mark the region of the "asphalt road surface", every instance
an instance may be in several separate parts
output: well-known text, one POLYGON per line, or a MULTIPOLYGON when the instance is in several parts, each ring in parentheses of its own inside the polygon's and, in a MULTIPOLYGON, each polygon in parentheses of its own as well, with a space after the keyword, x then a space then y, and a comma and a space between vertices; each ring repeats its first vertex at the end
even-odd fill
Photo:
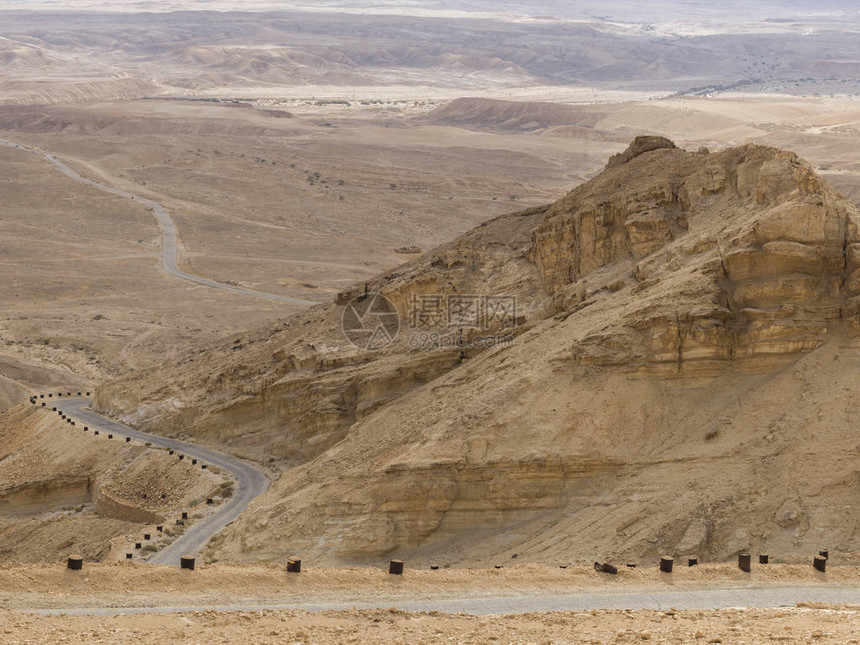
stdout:
MULTIPOLYGON (((399 598, 384 598, 366 602, 356 599, 339 602, 298 602, 294 604, 260 604, 206 605, 206 610, 225 611, 298 610, 314 611, 356 609, 387 609, 393 607, 404 611, 421 612, 435 611, 479 615, 517 614, 537 612, 624 609, 665 610, 671 608, 678 610, 705 610, 735 608, 767 608, 792 607, 801 602, 814 602, 852 604, 860 603, 860 589, 845 587, 788 586, 784 587, 730 587, 706 589, 683 589, 617 592, 594 592, 577 590, 565 595, 526 595, 489 597, 474 595, 439 598, 428 597, 411 600, 399 598)), ((202 607, 186 605, 144 607, 81 607, 20 610, 49 615, 108 615, 199 611, 202 607)))
POLYGON ((12 147, 41 156, 51 163, 71 179, 111 194, 132 200, 152 209, 157 219, 162 232, 163 268, 168 274, 193 283, 237 294, 252 296, 258 298, 300 305, 314 305, 316 302, 247 289, 222 283, 184 272, 178 267, 177 232, 174 222, 164 208, 157 202, 83 177, 52 155, 28 148, 9 140, 0 139, 0 145, 12 147))
POLYGON ((102 416, 87 409, 91 399, 83 398, 60 398, 51 403, 81 425, 86 425, 103 433, 112 433, 116 437, 130 437, 134 440, 151 443, 173 449, 189 458, 195 458, 211 466, 216 466, 232 474, 236 481, 236 489, 233 495, 212 515, 202 520, 192 523, 183 535, 162 550, 151 556, 147 561, 153 564, 179 564, 180 555, 196 555, 210 540, 242 513, 255 498, 267 490, 270 482, 264 473, 251 463, 215 451, 178 440, 140 432, 102 416))

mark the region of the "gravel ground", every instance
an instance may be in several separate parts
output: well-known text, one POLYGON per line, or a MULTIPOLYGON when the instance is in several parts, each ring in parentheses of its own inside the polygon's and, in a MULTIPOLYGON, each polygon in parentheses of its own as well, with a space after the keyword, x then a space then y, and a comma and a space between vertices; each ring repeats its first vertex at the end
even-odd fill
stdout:
POLYGON ((545 613, 477 617, 464 614, 412 613, 394 609, 330 611, 312 613, 301 611, 218 612, 204 611, 175 614, 126 615, 111 617, 26 616, 15 612, 0 612, 0 642, 14 644, 101 643, 110 645, 131 643, 282 644, 402 643, 495 643, 557 645, 568 643, 602 645, 606 643, 739 644, 753 645, 778 643, 855 645, 860 631, 860 606, 814 606, 770 610, 742 609, 704 611, 601 611, 545 613))

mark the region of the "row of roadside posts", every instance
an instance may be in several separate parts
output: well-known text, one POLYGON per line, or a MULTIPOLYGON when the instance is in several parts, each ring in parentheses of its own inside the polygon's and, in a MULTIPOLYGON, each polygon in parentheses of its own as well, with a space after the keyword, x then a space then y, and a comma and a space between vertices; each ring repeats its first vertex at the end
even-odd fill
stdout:
MULTIPOLYGON (((67 568, 71 570, 83 570, 83 558, 79 555, 70 555, 67 561, 67 568)), ((180 565, 181 569, 195 570, 195 558, 191 556, 181 556, 180 565)), ((36 405, 40 399, 54 399, 54 392, 45 394, 31 395, 29 399, 32 405, 36 405)), ((51 412, 57 412, 61 419, 73 426, 77 423, 55 406, 51 406, 51 412)), ((188 518, 188 511, 183 511, 180 519, 175 520, 177 525, 184 525, 188 518)), ((91 391, 78 391, 77 396, 91 397, 91 391)), ((135 549, 142 550, 142 542, 135 542, 135 549)), ((207 505, 213 505, 214 498, 206 498, 207 505)), ((133 560, 133 553, 126 553, 126 560, 133 560)), ((198 459, 190 459, 191 465, 198 465, 198 459)), ((70 397, 75 396, 74 392, 69 391, 64 395, 70 397)), ((150 540, 152 534, 144 534, 144 540, 150 540)), ((163 526, 159 525, 156 529, 160 534, 163 530, 163 526)), ((178 460, 184 460, 185 455, 179 453, 178 460)), ((55 397, 60 398, 64 396, 62 392, 58 392, 55 397)), ((114 439, 114 434, 107 434, 107 439, 114 439)), ((133 440, 129 437, 125 437, 125 442, 129 443, 133 440)), ((169 449, 168 453, 174 456, 175 450, 169 449)), ((47 408, 46 402, 42 401, 40 406, 47 408)), ((89 431, 89 426, 83 426, 83 431, 89 431)), ((94 430, 93 435, 100 435, 99 430, 94 430)), ((201 469, 207 469, 207 464, 201 464, 201 469)))
MULTIPOLYGON (((820 550, 818 555, 813 556, 813 567, 820 572, 826 572, 826 565, 829 555, 829 550, 820 550)), ((738 554, 738 568, 747 573, 751 572, 752 562, 752 557, 750 553, 743 552, 738 554)), ((664 573, 673 573, 674 559, 672 556, 662 556, 660 560, 660 571, 664 573)), ((758 555, 758 564, 765 565, 769 564, 769 554, 762 553, 758 555)), ((698 560, 697 556, 689 556, 688 561, 688 566, 691 567, 698 565, 698 560)), ((635 568, 636 563, 628 563, 626 567, 635 568)), ((599 563, 595 563, 595 570, 600 566, 606 566, 599 563)))
MULTIPOLYGON (((822 550, 813 559, 813 567, 820 572, 825 572, 829 554, 828 550, 822 550)), ((741 552, 738 556, 738 566, 743 572, 751 573, 751 554, 741 552)), ((301 573, 302 561, 296 555, 288 559, 286 569, 287 573, 301 573)), ((405 566, 403 560, 390 560, 388 570, 389 575, 403 575, 405 566)), ((674 565, 674 556, 661 556, 659 567, 662 573, 672 573, 674 565)), ((595 562, 594 567, 596 571, 612 574, 618 574, 618 568, 611 564, 595 562)), ((81 570, 83 566, 83 557, 75 555, 68 558, 67 568, 73 570, 81 570)), ((195 558, 191 556, 180 556, 180 568, 190 570, 195 570, 195 558)), ((759 564, 769 565, 769 554, 759 554, 759 564)), ((688 559, 688 567, 698 566, 698 558, 691 555, 688 559)), ((631 562, 625 565, 629 568, 636 568, 636 564, 631 562)), ((430 565, 430 570, 439 570, 439 565, 430 565)), ((496 565, 495 569, 501 569, 503 566, 496 565)))

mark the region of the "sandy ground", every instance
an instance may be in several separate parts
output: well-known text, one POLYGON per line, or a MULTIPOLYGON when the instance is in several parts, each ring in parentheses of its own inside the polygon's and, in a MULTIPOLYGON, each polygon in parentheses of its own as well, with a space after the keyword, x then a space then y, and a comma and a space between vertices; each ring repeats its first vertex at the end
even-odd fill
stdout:
POLYGON ((224 612, 206 611, 175 614, 129 615, 111 617, 22 615, 16 612, 0 612, 0 642, 12 644, 98 643, 109 644, 162 642, 181 643, 267 644, 418 643, 532 643, 541 645, 626 643, 723 644, 769 645, 773 643, 804 644, 813 643, 847 645, 856 644, 860 620, 860 610, 855 606, 823 606, 766 610, 670 611, 615 611, 569 612, 477 617, 462 614, 412 613, 394 609, 309 612, 297 611, 224 612))

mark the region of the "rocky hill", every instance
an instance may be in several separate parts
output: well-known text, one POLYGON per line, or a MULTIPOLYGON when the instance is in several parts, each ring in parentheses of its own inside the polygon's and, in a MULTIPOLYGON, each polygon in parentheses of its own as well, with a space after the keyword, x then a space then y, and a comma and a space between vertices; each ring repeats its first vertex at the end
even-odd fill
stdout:
POLYGON ((609 162, 604 172, 551 205, 494 219, 460 238, 272 329, 229 339, 167 364, 162 370, 106 385, 96 393, 99 408, 144 428, 227 445, 235 452, 282 466, 282 476, 264 496, 211 546, 212 557, 252 561, 298 553, 323 562, 357 562, 398 554, 417 562, 484 564, 509 559, 554 562, 694 553, 705 559, 726 558, 743 549, 766 549, 779 558, 826 547, 840 553, 860 551, 855 504, 858 492, 858 295, 860 291, 859 212, 791 152, 751 145, 715 153, 686 151, 659 137, 641 137, 609 162), (383 294, 399 313, 399 334, 358 350, 344 334, 364 312, 390 335, 392 318, 373 294, 383 294))
POLYGON ((108 440, 67 424, 48 408, 21 405, 0 415, 0 558, 4 562, 55 562, 78 553, 88 560, 115 560, 122 557, 149 525, 167 523, 166 519, 181 509, 197 505, 214 494, 223 478, 171 457, 166 450, 148 448, 142 444, 108 440))

